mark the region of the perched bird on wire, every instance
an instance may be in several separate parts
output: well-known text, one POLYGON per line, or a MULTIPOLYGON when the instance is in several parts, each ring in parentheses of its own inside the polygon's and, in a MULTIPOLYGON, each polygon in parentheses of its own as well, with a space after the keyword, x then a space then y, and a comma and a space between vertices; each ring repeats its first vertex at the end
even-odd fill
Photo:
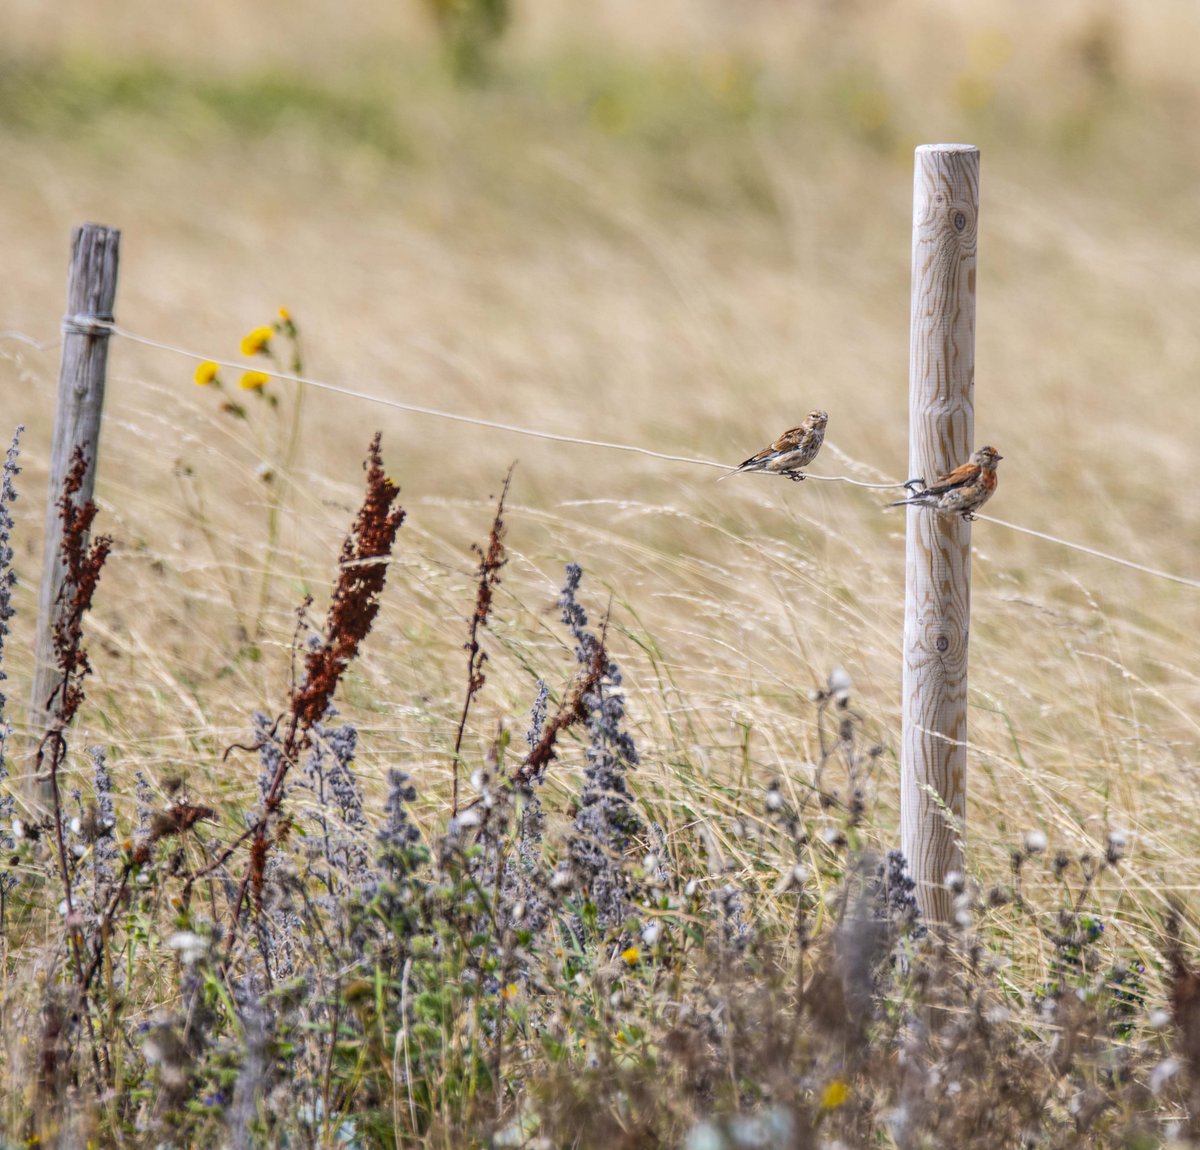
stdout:
MULTIPOLYGON (((929 507, 944 513, 960 513, 965 520, 975 519, 975 513, 994 493, 998 483, 996 467, 1002 457, 993 446, 983 446, 972 454, 969 461, 912 494, 909 498, 893 502, 887 506, 907 505, 929 507)), ((909 481, 916 484, 924 481, 909 481)))
POLYGON ((745 461, 735 469, 720 477, 721 480, 737 473, 760 472, 784 475, 795 481, 801 481, 806 477, 798 470, 814 461, 823 443, 828 416, 824 410, 812 410, 802 424, 785 432, 769 446, 745 461))

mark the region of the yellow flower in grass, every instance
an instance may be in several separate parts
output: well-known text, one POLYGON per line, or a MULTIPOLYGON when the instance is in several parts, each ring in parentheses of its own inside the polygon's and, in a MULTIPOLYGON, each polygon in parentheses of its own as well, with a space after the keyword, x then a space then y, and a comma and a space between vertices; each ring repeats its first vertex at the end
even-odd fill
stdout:
POLYGON ((239 387, 244 390, 261 391, 269 381, 270 377, 265 373, 257 371, 247 371, 241 377, 239 383, 239 387))
POLYGON ((821 1106, 823 1110, 835 1110, 848 1100, 850 1090, 848 1085, 842 1078, 835 1078, 828 1084, 823 1092, 821 1106))
POLYGON ((270 326, 260 326, 249 332, 241 341, 240 348, 242 355, 251 356, 266 351, 270 340, 274 334, 274 328, 270 326))
POLYGON ((631 967, 637 965, 640 959, 640 953, 637 947, 631 946, 622 952, 621 957, 626 964, 631 967))
POLYGON ((212 384, 217 381, 219 370, 217 363, 206 361, 199 364, 196 368, 194 374, 194 381, 197 386, 207 386, 212 384))
POLYGON ((298 333, 297 327, 290 311, 287 307, 282 306, 277 309, 277 319, 274 325, 274 329, 289 339, 294 341, 298 333))

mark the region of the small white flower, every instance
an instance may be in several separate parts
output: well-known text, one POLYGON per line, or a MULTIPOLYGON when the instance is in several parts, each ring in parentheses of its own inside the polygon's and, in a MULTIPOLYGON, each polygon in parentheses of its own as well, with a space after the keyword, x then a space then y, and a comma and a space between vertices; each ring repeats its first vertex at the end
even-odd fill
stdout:
POLYGON ((765 802, 766 809, 771 812, 776 812, 783 808, 784 802, 781 794, 777 787, 773 787, 768 790, 765 802))
POLYGON ((684 889, 684 894, 686 898, 691 899, 696 895, 698 888, 698 881, 695 879, 690 879, 684 889))
POLYGON ((797 863, 790 868, 784 871, 775 888, 775 894, 783 894, 790 890, 803 886, 810 876, 809 869, 802 864, 797 863))
POLYGON ((1047 837, 1044 832, 1037 830, 1032 830, 1026 833, 1024 844, 1026 853, 1032 855, 1042 853, 1047 849, 1048 843, 1047 837))
POLYGON ((650 947, 654 947, 657 943, 661 935, 662 928, 659 922, 655 921, 646 925, 641 932, 641 939, 645 946, 650 947))
POLYGON ((1156 1009, 1150 1013, 1148 1021, 1151 1028, 1155 1030, 1165 1030, 1171 1023, 1171 1017, 1169 1012, 1163 1009, 1156 1009))
POLYGON ((684 1150, 724 1150, 727 1144, 721 1131, 712 1123, 704 1120, 689 1131, 684 1142, 684 1150))
POLYGON ((828 682, 828 692, 839 701, 847 700, 852 687, 852 681, 847 671, 842 666, 835 666, 830 674, 828 682))
POLYGON ((560 866, 552 875, 550 879, 550 883, 551 889, 558 890, 564 889, 568 887, 572 884, 573 878, 571 870, 567 867, 560 866))
POLYGON ((24 836, 24 823, 20 818, 14 817, 11 821, 11 832, 14 839, 21 840, 24 836))
POLYGON ((1152 1094, 1157 1095, 1161 1093, 1167 1082, 1179 1072, 1180 1064, 1176 1059, 1169 1057, 1157 1065, 1151 1073, 1148 1085, 1152 1094))
POLYGON ((1122 858, 1128 844, 1128 836, 1124 830, 1114 829, 1109 831, 1107 838, 1106 851, 1107 862, 1114 864, 1122 858))
POLYGON ((209 949, 208 942, 205 938, 190 931, 178 931, 171 935, 166 941, 167 946, 178 951, 180 960, 186 965, 193 965, 207 954, 209 949))
POLYGON ((650 852, 645 855, 642 864, 643 870, 647 872, 656 872, 658 868, 658 859, 656 853, 650 852))
POLYGON ((82 825, 81 820, 78 815, 70 819, 69 828, 71 833, 77 835, 81 833, 82 825))
POLYGON ((965 877, 962 872, 956 871, 950 871, 945 875, 944 884, 947 889, 954 893, 962 893, 965 889, 966 882, 965 877))

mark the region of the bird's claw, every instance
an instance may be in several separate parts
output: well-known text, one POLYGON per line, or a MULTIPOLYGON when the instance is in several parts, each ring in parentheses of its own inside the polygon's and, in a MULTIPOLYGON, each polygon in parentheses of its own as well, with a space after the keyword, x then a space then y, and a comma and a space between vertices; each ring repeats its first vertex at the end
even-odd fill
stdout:
POLYGON ((909 478, 902 486, 911 493, 915 487, 925 488, 927 485, 923 478, 909 478))
POLYGON ((967 511, 962 514, 963 521, 971 522, 976 519, 976 513, 969 511, 967 511))
POLYGON ((788 471, 783 473, 790 479, 795 482, 801 482, 806 478, 805 474, 797 471, 788 471))

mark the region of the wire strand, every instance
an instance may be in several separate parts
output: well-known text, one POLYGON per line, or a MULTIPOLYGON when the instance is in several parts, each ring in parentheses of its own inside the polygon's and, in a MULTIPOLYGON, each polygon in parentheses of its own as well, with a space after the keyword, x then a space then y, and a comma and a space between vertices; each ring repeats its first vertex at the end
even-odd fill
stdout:
POLYGON ((31 347, 38 351, 46 351, 51 350, 59 346, 61 340, 45 341, 40 341, 22 332, 14 330, 0 331, 0 342, 9 341, 22 343, 31 347))
MULTIPOLYGON (((573 436, 489 420, 379 396, 313 378, 276 371, 266 373, 272 377, 340 395, 382 405, 393 409, 544 440, 630 453, 665 461, 714 468, 730 473, 737 469, 713 460, 661 452, 636 445, 573 436)), ((977 519, 1158 578, 1200 590, 1200 580, 1155 568, 1046 533, 987 515, 978 515, 977 519)), ((201 362, 209 362, 235 370, 248 370, 245 363, 202 355, 189 349, 137 334, 108 321, 97 321, 95 326, 102 326, 120 338, 201 362)), ((903 484, 889 481, 872 483, 846 476, 830 476, 807 473, 805 478, 825 482, 842 482, 865 489, 892 490, 903 488, 903 484)), ((13 340, 43 351, 58 347, 58 342, 40 342, 19 331, 1 331, 0 341, 13 340)), ((858 461, 827 441, 827 445, 842 461, 886 478, 882 472, 858 461)))
POLYGON ((1200 590, 1200 580, 1190 578, 1154 568, 1080 544, 1076 543, 1042 532, 1015 524, 990 516, 979 514, 976 518, 1014 531, 1028 535, 1154 576, 1200 590))
MULTIPOLYGON (((277 371, 264 372, 272 377, 340 395, 378 404, 399 410, 544 440, 632 453, 660 460, 716 468, 730 473, 735 467, 716 461, 661 452, 636 445, 578 437, 489 420, 379 396, 313 378, 277 371)), ((209 362, 235 370, 247 370, 247 364, 202 355, 187 349, 139 335, 113 324, 108 326, 112 333, 132 342, 167 351, 202 362, 209 362)), ((901 485, 868 483, 844 476, 825 476, 810 474, 805 478, 836 482, 843 482, 862 487, 890 489, 901 485)))

